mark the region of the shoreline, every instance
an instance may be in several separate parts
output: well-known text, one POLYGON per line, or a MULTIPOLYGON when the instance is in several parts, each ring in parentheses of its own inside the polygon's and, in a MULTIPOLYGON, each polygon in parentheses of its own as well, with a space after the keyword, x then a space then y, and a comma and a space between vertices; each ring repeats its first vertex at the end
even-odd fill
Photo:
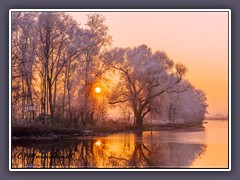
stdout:
POLYGON ((93 137, 106 136, 115 134, 130 133, 134 133, 148 131, 164 131, 180 129, 179 130, 187 129, 192 130, 191 128, 197 128, 195 127, 203 128, 203 126, 202 125, 206 123, 204 120, 204 122, 191 124, 174 124, 152 125, 136 126, 132 126, 108 127, 100 127, 78 128, 52 128, 29 126, 13 126, 12 129, 12 137, 11 135, 12 140, 18 140, 22 139, 26 140, 31 139, 57 139, 61 138, 82 137, 93 137))

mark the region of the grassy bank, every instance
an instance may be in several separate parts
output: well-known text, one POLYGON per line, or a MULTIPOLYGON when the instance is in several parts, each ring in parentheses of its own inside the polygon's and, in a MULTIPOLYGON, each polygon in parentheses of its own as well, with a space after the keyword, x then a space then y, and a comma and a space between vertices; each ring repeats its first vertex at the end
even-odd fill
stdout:
POLYGON ((55 127, 51 127, 31 125, 13 125, 12 128, 12 137, 23 138, 59 138, 63 137, 84 136, 105 136, 110 134, 123 133, 139 132, 143 131, 154 130, 163 130, 182 129, 194 127, 201 125, 202 124, 165 124, 163 125, 145 125, 141 127, 137 126, 129 125, 124 125, 104 126, 98 127, 94 126, 90 126, 85 128, 73 128, 55 127))

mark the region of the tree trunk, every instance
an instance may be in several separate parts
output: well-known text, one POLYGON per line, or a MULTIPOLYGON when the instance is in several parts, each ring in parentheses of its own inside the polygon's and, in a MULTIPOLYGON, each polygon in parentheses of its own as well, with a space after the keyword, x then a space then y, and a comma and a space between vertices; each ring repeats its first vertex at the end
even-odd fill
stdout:
POLYGON ((54 111, 53 106, 52 95, 52 91, 51 80, 52 79, 48 78, 48 88, 49 98, 49 102, 50 114, 51 120, 53 123, 54 111))
POLYGON ((57 78, 54 83, 54 91, 53 104, 53 112, 56 112, 56 104, 57 90, 57 78))
POLYGON ((67 71, 66 76, 66 83, 68 98, 68 108, 69 118, 72 122, 72 117, 71 102, 70 87, 70 70, 71 60, 69 60, 69 62, 68 67, 66 73, 67 71))
POLYGON ((136 124, 137 126, 141 126, 142 128, 143 124, 143 118, 141 114, 141 113, 138 112, 135 118, 136 118, 136 124))
POLYGON ((22 110, 21 108, 22 112, 22 121, 25 117, 25 91, 24 84, 24 80, 22 77, 22 108, 21 106, 22 110))
POLYGON ((65 100, 66 88, 67 84, 66 86, 67 82, 66 84, 67 80, 67 71, 66 69, 64 83, 63 88, 64 86, 63 92, 62 105, 62 110, 61 111, 63 116, 66 117, 63 115, 65 115, 64 111, 65 113, 65 100))

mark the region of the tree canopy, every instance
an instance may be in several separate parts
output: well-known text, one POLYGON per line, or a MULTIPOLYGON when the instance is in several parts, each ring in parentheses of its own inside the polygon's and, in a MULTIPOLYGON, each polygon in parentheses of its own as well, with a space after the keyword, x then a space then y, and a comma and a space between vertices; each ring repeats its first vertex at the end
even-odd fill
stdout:
MULTIPOLYGON (((150 119, 157 123, 189 123, 202 121, 207 111, 206 96, 204 92, 194 87, 185 77, 187 70, 186 66, 180 63, 176 63, 163 51, 157 51, 153 52, 147 45, 141 45, 130 48, 112 47, 112 39, 105 21, 105 17, 100 14, 89 14, 87 23, 84 26, 78 23, 69 15, 63 12, 33 13, 14 12, 12 15, 12 60, 12 117, 14 121, 29 120, 34 120, 46 122, 48 121, 52 124, 59 123, 63 125, 73 125, 86 126, 88 123, 93 125, 109 119, 108 112, 111 108, 121 108, 128 112, 128 122, 140 126, 150 119), (94 90, 97 86, 101 90, 98 94, 94 90), (120 79, 115 82, 114 77, 120 79)), ((126 113, 118 111, 124 117, 126 113)))

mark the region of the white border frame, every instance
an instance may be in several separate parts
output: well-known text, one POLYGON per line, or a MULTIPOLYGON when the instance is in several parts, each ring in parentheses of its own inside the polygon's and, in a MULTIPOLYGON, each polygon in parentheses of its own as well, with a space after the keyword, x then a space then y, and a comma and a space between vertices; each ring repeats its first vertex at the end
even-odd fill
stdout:
POLYGON ((231 10, 229 9, 10 9, 9 12, 9 171, 231 171, 231 10), (11 129, 12 125, 11 110, 11 78, 11 40, 12 40, 11 33, 11 12, 23 12, 25 11, 38 12, 40 11, 47 12, 51 11, 56 12, 62 11, 60 12, 106 12, 110 11, 112 12, 116 11, 121 12, 170 12, 168 11, 177 12, 195 12, 193 11, 202 12, 228 12, 228 156, 228 163, 229 167, 225 169, 217 168, 203 168, 199 169, 195 168, 179 169, 113 169, 75 169, 12 169, 11 164, 12 166, 11 143, 11 129))

